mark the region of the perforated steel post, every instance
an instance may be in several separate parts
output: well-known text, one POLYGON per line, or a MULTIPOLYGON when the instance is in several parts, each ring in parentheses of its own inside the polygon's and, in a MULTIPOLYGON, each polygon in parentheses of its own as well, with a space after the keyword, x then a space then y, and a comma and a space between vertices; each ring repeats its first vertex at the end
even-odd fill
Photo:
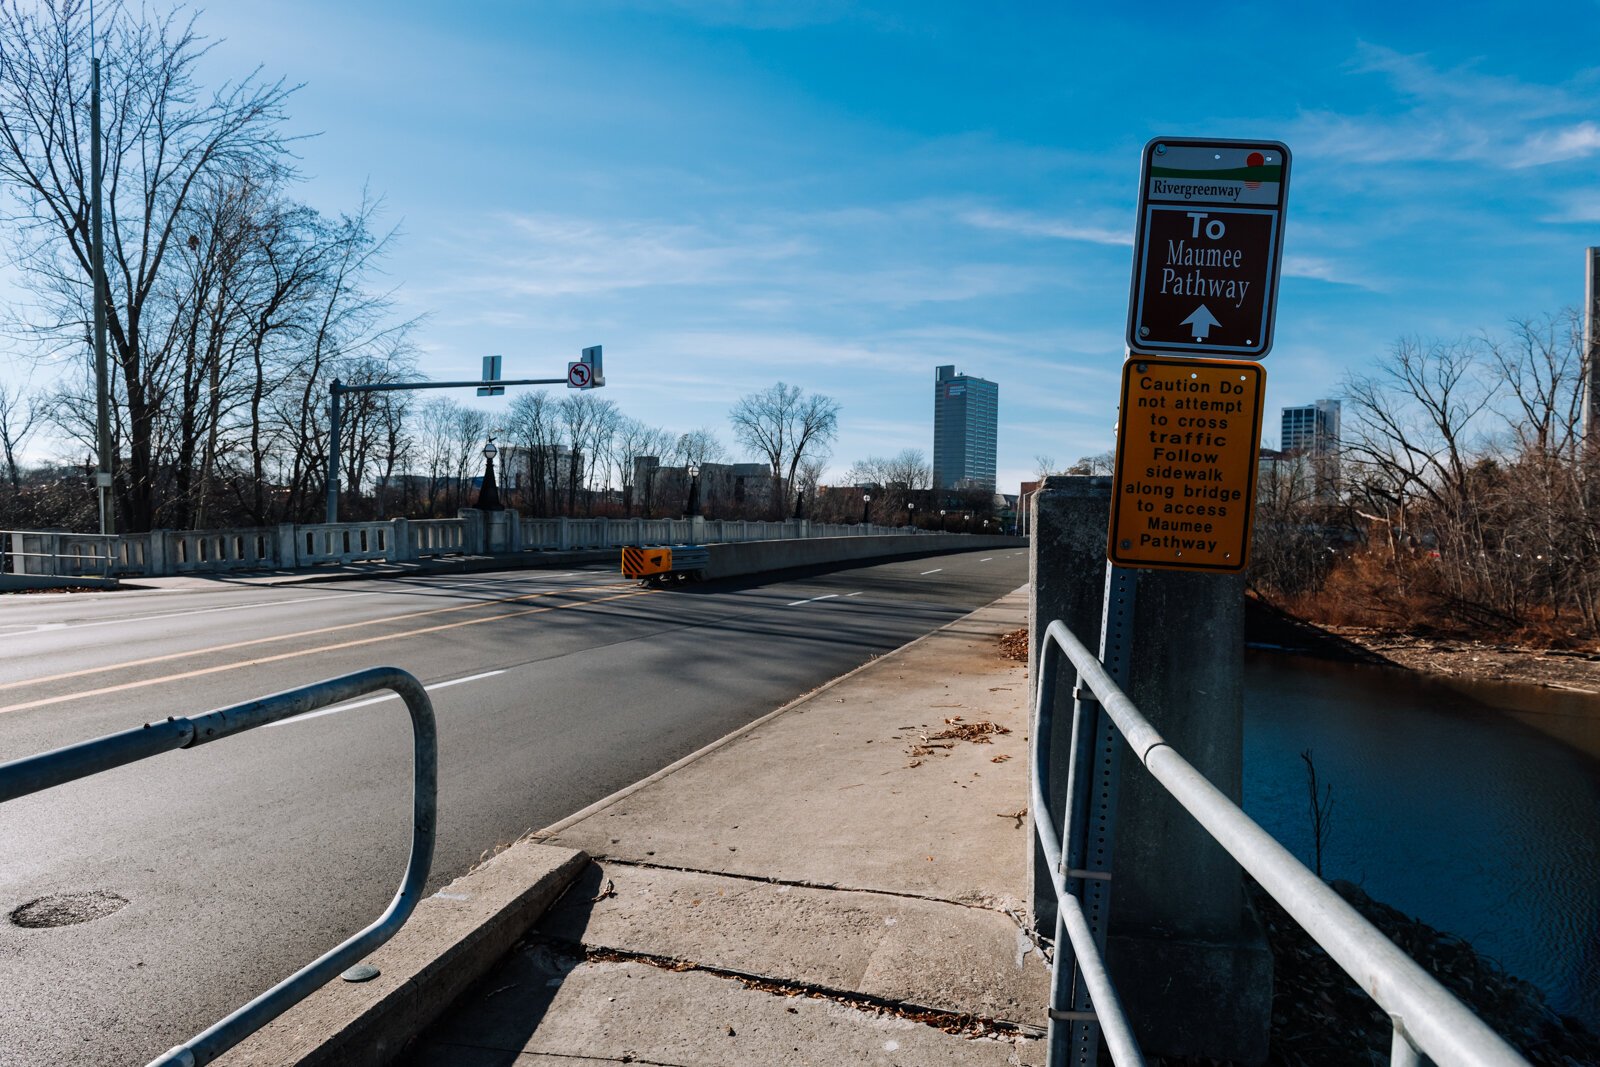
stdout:
MULTIPOLYGON (((1068 772, 1068 805, 1061 872, 1076 891, 1100 954, 1104 959, 1108 927, 1116 806, 1116 787, 1121 747, 1116 726, 1081 679, 1075 688, 1072 760, 1068 772)), ((1071 949, 1059 914, 1056 932, 1058 963, 1053 975, 1050 1029, 1051 1062, 1092 1067, 1098 1054, 1100 1030, 1081 966, 1075 961, 1069 973, 1058 954, 1071 949)), ((1128 684, 1133 619, 1139 571, 1107 565, 1099 657, 1107 673, 1120 687, 1128 684)))

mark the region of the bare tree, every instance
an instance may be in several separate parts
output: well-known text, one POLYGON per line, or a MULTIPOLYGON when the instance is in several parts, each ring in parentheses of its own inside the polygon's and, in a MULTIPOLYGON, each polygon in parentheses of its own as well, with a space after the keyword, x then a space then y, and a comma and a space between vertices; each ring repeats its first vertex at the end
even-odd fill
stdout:
POLYGON ((27 396, 19 389, 0 380, 0 444, 6 466, 8 479, 14 491, 21 489, 17 456, 39 424, 40 409, 32 398, 27 396))
POLYGON ((891 457, 868 457, 853 464, 847 473, 847 480, 856 485, 871 486, 874 490, 874 510, 883 515, 892 516, 903 510, 931 485, 931 470, 925 454, 920 449, 908 448, 891 457))
POLYGON ((523 455, 526 465, 527 486, 525 502, 535 515, 553 515, 559 498, 560 472, 559 456, 561 433, 557 404, 546 391, 520 393, 512 402, 506 432, 523 455))
POLYGON ((802 460, 823 453, 837 435, 838 402, 820 394, 807 395, 798 387, 779 382, 765 390, 742 397, 729 415, 737 439, 751 452, 762 457, 771 467, 773 482, 773 509, 777 518, 785 517, 788 489, 802 460))
MULTIPOLYGON (((121 513, 132 530, 148 529, 155 514, 157 466, 156 418, 173 381, 179 349, 151 348, 146 342, 165 333, 154 319, 170 255, 184 239, 182 224, 205 180, 215 175, 281 173, 289 159, 279 125, 291 86, 246 78, 206 95, 194 82, 195 67, 207 50, 191 19, 128 9, 114 2, 98 15, 103 84, 108 334, 121 389, 127 467, 118 480, 121 513)), ((41 338, 87 359, 92 278, 90 208, 89 37, 86 6, 74 0, 0 3, 0 178, 14 197, 9 215, 25 280, 51 309, 51 321, 34 325, 41 338)))

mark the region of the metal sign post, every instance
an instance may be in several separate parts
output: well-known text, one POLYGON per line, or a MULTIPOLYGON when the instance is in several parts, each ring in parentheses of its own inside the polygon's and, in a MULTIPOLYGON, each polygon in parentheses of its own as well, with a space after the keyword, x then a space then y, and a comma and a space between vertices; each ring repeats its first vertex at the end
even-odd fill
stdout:
POLYGON ((1147 143, 1144 151, 1126 344, 1136 354, 1186 351, 1221 358, 1259 359, 1270 351, 1290 167, 1290 151, 1281 142, 1160 138, 1147 143))

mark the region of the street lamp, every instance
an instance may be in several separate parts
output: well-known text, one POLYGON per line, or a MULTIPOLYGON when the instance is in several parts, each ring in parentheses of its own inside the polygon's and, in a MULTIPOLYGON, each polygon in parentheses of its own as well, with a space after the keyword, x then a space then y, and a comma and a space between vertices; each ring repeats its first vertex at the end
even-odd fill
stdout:
POLYGON ((699 516, 700 512, 700 507, 698 481, 702 468, 697 464, 691 464, 686 467, 686 471, 690 479, 690 488, 687 509, 687 516, 691 518, 699 516))
POLYGON ((485 473, 476 505, 478 509, 488 511, 497 511, 503 508, 499 495, 494 472, 494 458, 498 451, 491 436, 482 451, 486 461, 485 473))
POLYGON ((863 492, 863 503, 862 524, 866 525, 870 524, 870 504, 873 496, 868 492, 863 492))
POLYGON ((941 532, 944 532, 945 528, 946 515, 947 513, 946 509, 941 509, 939 513, 940 515, 940 528, 941 532))
POLYGON ((907 505, 908 513, 908 525, 915 527, 914 515, 915 509, 915 503, 908 501, 907 505))

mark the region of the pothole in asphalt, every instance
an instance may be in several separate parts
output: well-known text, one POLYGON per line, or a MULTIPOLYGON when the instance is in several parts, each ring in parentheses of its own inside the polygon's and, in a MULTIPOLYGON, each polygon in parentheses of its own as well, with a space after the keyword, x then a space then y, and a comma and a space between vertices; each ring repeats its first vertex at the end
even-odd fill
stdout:
POLYGON ((50 928, 80 924, 111 915, 128 904, 128 900, 114 893, 102 891, 54 894, 35 899, 12 910, 8 918, 15 926, 26 928, 50 928))

